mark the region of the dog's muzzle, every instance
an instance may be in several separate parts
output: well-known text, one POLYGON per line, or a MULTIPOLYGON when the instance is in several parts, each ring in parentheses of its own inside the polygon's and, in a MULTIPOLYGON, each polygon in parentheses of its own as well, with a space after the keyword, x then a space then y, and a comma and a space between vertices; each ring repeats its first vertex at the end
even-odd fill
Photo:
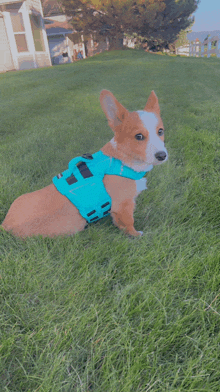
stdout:
POLYGON ((164 161, 165 160, 167 156, 166 152, 162 151, 158 151, 160 152, 155 153, 155 158, 159 161, 164 161))

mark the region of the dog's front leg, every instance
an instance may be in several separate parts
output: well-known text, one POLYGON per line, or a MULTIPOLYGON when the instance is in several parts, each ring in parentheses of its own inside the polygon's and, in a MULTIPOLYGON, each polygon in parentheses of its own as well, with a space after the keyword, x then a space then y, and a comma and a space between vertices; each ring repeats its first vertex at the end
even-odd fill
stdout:
POLYGON ((135 230, 134 225, 134 219, 133 215, 135 204, 134 200, 130 199, 125 199, 127 200, 122 201, 119 205, 113 201, 111 211, 111 215, 113 219, 113 223, 120 229, 125 231, 125 233, 126 233, 133 236, 139 236, 143 234, 142 232, 138 231, 135 230))
POLYGON ((115 175, 106 175, 104 178, 104 184, 108 193, 111 197, 112 201, 111 212, 112 219, 114 224, 120 229, 124 230, 128 234, 134 236, 139 236, 144 234, 135 230, 134 225, 134 219, 133 214, 135 206, 135 199, 138 194, 142 189, 137 190, 136 181, 128 178, 122 177, 115 175))

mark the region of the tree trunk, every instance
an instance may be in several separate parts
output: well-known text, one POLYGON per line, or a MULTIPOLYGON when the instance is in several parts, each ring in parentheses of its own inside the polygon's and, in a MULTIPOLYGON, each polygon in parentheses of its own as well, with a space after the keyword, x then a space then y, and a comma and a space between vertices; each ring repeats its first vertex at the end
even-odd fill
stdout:
POLYGON ((109 50, 118 50, 123 49, 123 36, 122 34, 118 35, 120 34, 114 36, 110 36, 108 37, 109 39, 109 50))

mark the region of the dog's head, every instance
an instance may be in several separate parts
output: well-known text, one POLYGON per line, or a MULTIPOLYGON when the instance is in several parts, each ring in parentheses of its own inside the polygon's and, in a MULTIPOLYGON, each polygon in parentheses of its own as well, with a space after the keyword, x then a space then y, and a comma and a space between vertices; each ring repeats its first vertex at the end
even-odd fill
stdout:
POLYGON ((118 158, 122 160, 127 165, 138 171, 143 171, 150 165, 158 165, 164 162, 168 159, 168 154, 164 144, 164 128, 162 120, 160 116, 160 110, 157 95, 152 91, 143 111, 130 112, 120 104, 111 92, 106 90, 103 90, 100 95, 100 100, 102 108, 106 115, 109 125, 115 134, 113 140, 112 138, 111 143, 117 153, 118 158))

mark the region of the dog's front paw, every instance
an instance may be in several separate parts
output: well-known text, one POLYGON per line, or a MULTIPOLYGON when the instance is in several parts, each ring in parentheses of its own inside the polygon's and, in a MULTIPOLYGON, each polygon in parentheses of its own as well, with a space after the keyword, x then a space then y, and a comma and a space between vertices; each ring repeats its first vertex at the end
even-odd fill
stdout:
POLYGON ((127 232, 127 234, 128 234, 130 238, 135 238, 143 236, 143 232, 141 231, 136 231, 136 230, 132 232, 127 232))

